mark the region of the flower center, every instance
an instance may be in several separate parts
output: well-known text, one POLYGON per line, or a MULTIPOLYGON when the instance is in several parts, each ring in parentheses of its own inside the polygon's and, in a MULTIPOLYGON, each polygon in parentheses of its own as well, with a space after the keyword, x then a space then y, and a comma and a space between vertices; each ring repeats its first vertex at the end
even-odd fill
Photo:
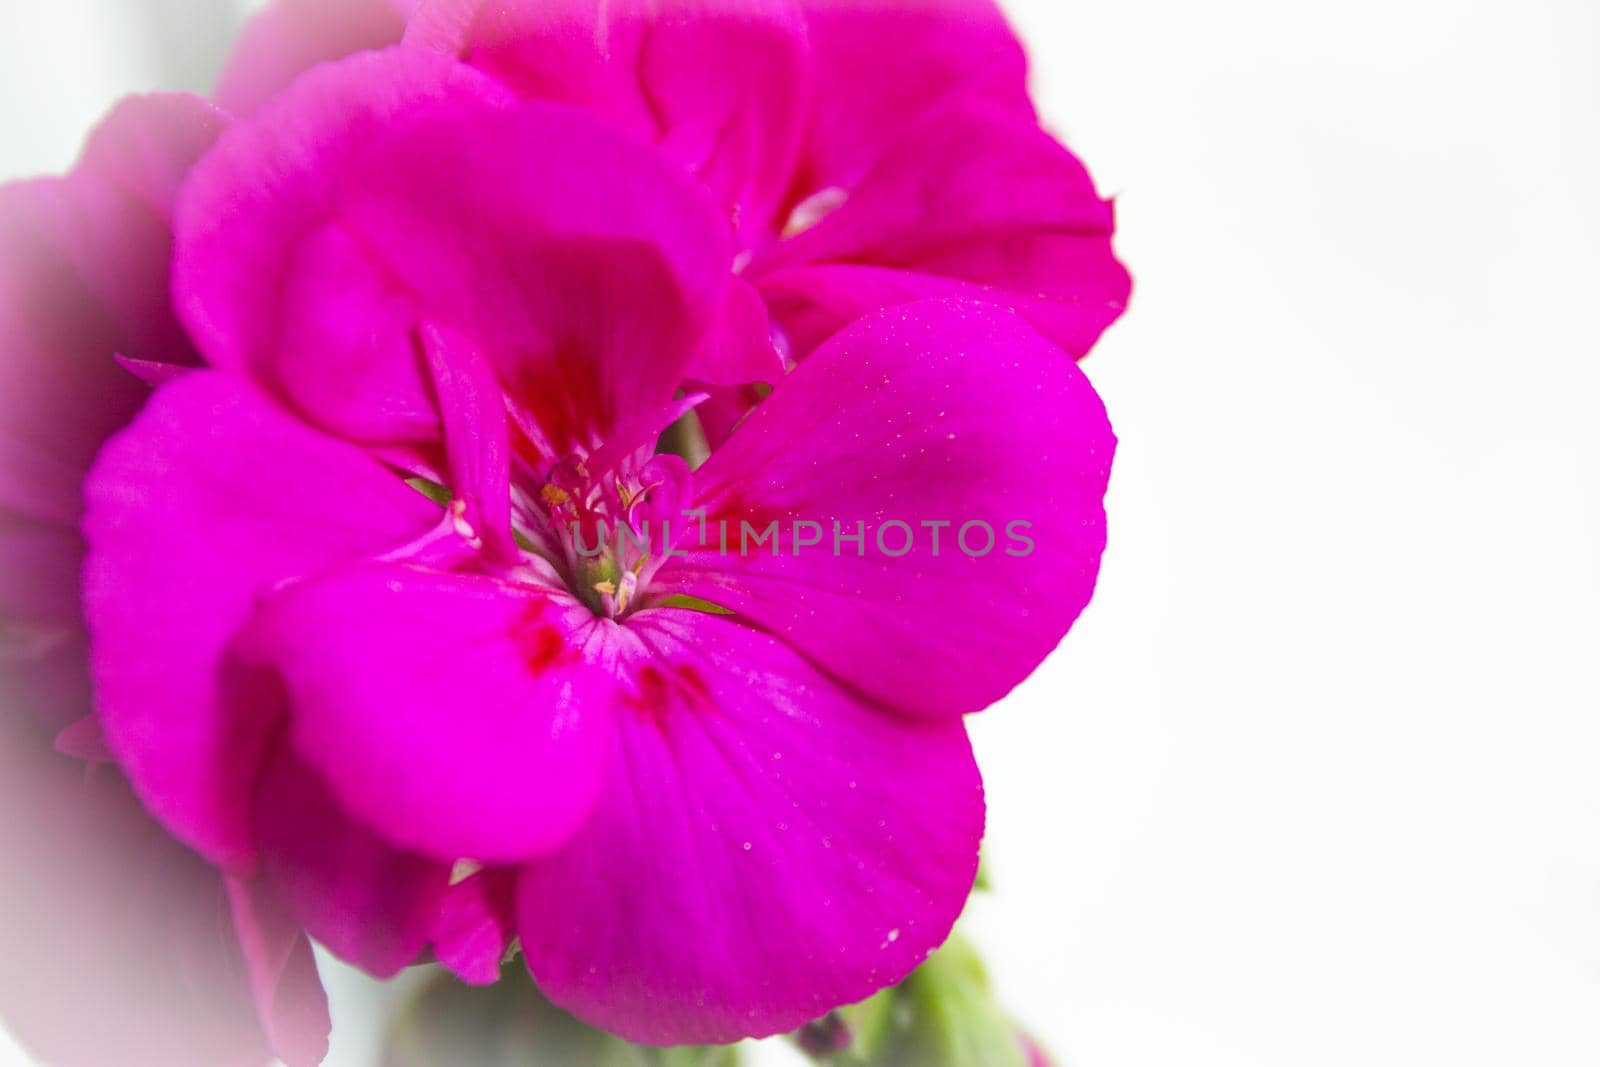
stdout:
POLYGON ((536 545, 561 574, 570 591, 603 617, 620 618, 641 603, 641 596, 688 523, 679 513, 689 498, 691 476, 686 462, 678 456, 639 451, 606 470, 590 469, 605 461, 603 448, 585 459, 556 464, 536 494, 520 494, 514 511, 520 536, 536 545))

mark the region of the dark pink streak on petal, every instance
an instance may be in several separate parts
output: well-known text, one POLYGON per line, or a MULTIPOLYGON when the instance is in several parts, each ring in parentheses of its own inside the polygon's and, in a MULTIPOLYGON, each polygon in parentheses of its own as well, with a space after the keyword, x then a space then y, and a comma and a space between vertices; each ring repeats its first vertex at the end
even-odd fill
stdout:
POLYGON ((85 574, 86 611, 93 635, 98 707, 109 743, 146 804, 174 833, 220 864, 246 862, 252 851, 247 808, 261 751, 278 709, 256 706, 253 687, 233 688, 224 653, 260 598, 283 582, 381 553, 408 542, 438 522, 439 508, 405 485, 400 477, 356 449, 308 429, 239 378, 198 371, 159 390, 131 428, 108 444, 86 486, 89 508, 83 529, 91 547, 85 574))
POLYGON ((696 475, 697 492, 713 523, 727 522, 733 548, 723 557, 716 543, 663 567, 652 588, 689 594, 733 610, 878 699, 917 714, 948 715, 978 711, 1024 679, 1058 643, 1091 597, 1105 540, 1104 495, 1115 444, 1103 407, 1077 366, 1015 316, 980 303, 930 302, 883 311, 860 321, 805 360, 752 414, 696 475), (784 536, 780 552, 737 546, 742 522, 759 528, 779 521, 784 536), (817 522, 824 534, 821 545, 800 549, 792 532, 795 521, 817 522), (865 532, 863 545, 834 544, 834 523, 845 533, 865 532), (992 543, 976 525, 967 532, 972 555, 960 548, 960 528, 968 523, 988 523, 992 543), (1012 522, 1024 522, 1031 549, 1006 534, 1012 522), (945 523, 938 549, 925 522, 945 523))
POLYGON ((962 727, 958 722, 910 722, 873 707, 826 679, 779 642, 718 617, 673 609, 639 612, 621 632, 597 621, 589 654, 609 659, 630 689, 619 711, 619 735, 602 800, 591 821, 560 851, 527 867, 522 875, 518 926, 527 963, 543 992, 583 1020, 644 1044, 723 1042, 787 1030, 903 978, 946 936, 972 885, 984 812, 981 786, 962 727))

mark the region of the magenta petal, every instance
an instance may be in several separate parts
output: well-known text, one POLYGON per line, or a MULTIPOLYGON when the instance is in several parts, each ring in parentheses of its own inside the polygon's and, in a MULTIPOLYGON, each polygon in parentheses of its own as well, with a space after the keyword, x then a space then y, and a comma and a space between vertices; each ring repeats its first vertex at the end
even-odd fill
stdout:
POLYGON ((222 119, 198 97, 168 94, 125 99, 97 128, 72 176, 0 186, 0 506, 37 518, 76 523, 80 479, 104 439, 127 422, 148 391, 113 360, 119 355, 155 363, 193 363, 196 357, 169 309, 170 217, 176 186, 217 135, 222 119))
POLYGON ((619 669, 634 689, 619 711, 620 731, 605 794, 591 821, 563 850, 523 870, 518 924, 526 961, 543 992, 585 1021, 648 1045, 724 1041, 785 1031, 903 978, 944 940, 973 883, 984 810, 981 784, 960 722, 908 721, 869 705, 825 677, 779 642, 716 616, 670 609, 637 614, 611 639, 619 669))
POLYGON ((119 353, 152 365, 193 363, 196 358, 168 306, 171 190, 221 125, 213 110, 193 96, 133 97, 119 105, 95 132, 75 172, 69 177, 0 187, 0 550, 0 614, 8 620, 0 637, 0 689, 6 706, 59 727, 88 711, 88 680, 79 602, 81 483, 100 445, 133 416, 149 390, 115 361, 119 353))
MULTIPOLYGON (((173 290, 179 312, 206 357, 217 366, 252 370, 265 383, 277 381, 282 310, 291 298, 297 256, 308 255, 330 289, 327 306, 315 305, 303 315, 321 314, 329 335, 320 338, 308 328, 282 341, 296 358, 315 362, 305 371, 331 374, 349 402, 363 382, 354 369, 372 358, 367 352, 378 338, 350 329, 384 293, 362 273, 360 252, 329 236, 326 248, 301 253, 307 239, 323 231, 341 186, 342 169, 351 158, 423 116, 486 109, 509 101, 501 87, 468 68, 413 50, 395 50, 361 55, 313 71, 251 119, 233 126, 193 174, 179 203, 173 290)), ((421 404, 411 394, 383 392, 363 403, 399 405, 395 417, 414 431, 421 404)), ((393 314, 378 306, 374 323, 389 322, 393 314)), ((420 391, 421 376, 408 379, 420 391)))
POLYGON ((292 586, 270 600, 253 621, 240 652, 282 674, 292 707, 291 734, 296 752, 320 773, 345 810, 395 845, 443 860, 516 861, 559 846, 587 816, 595 801, 611 727, 608 710, 611 682, 584 664, 569 643, 570 613, 593 618, 574 602, 562 603, 543 590, 512 586, 492 579, 434 573, 397 565, 372 565, 292 586))
POLYGON ((91 548, 85 572, 86 609, 94 640, 93 669, 106 737, 146 804, 174 833, 220 864, 244 861, 251 852, 246 810, 271 714, 230 703, 223 652, 260 597, 282 582, 402 545, 438 522, 438 508, 357 449, 309 430, 238 378, 198 371, 158 391, 131 428, 108 444, 86 486, 89 510, 83 527, 91 548))
POLYGON ((580 112, 546 104, 526 104, 506 111, 437 121, 393 139, 350 164, 340 202, 341 224, 374 259, 393 291, 403 293, 416 319, 449 327, 493 358, 507 392, 532 414, 545 446, 562 457, 577 444, 590 448, 620 421, 669 401, 696 346, 718 323, 729 286, 731 251, 725 227, 705 191, 651 152, 580 112))
POLYGON ((424 325, 455 334, 493 359, 507 391, 534 415, 542 445, 563 456, 574 446, 592 447, 622 417, 670 400, 689 358, 722 315, 732 255, 726 226, 705 190, 651 151, 582 112, 541 103, 501 109, 503 88, 470 68, 418 49, 398 49, 344 60, 305 77, 249 123, 238 125, 196 172, 182 204, 175 290, 190 325, 213 363, 244 367, 275 385, 314 421, 343 435, 384 443, 435 439, 439 424, 418 343, 424 325))
POLYGON ((929 112, 957 100, 986 100, 1028 119, 1034 114, 1026 92, 1026 62, 1020 45, 992 0, 801 0, 817 73, 814 103, 794 189, 796 201, 827 186, 850 187, 875 162, 885 145, 929 112))
POLYGON ((660 125, 660 147, 707 183, 748 244, 763 236, 784 195, 799 146, 813 79, 806 29, 795 5, 785 0, 680 0, 661 5, 643 40, 637 78, 644 97, 660 125))
POLYGON ((216 95, 220 104, 236 116, 249 116, 309 68, 360 51, 379 48, 398 43, 404 29, 404 6, 399 0, 339 0, 335 4, 315 0, 273 0, 243 29, 220 79, 216 95))
POLYGON ((97 717, 87 715, 59 731, 55 738, 54 747, 57 752, 88 763, 113 763, 113 758, 105 742, 103 729, 97 717))
POLYGON ((439 962, 464 982, 474 985, 492 985, 501 978, 503 960, 514 938, 515 877, 506 870, 489 869, 474 873, 448 889, 434 932, 434 950, 439 962))
POLYGON ((774 344, 767 309, 759 292, 744 278, 735 278, 729 290, 724 313, 717 329, 699 349, 685 371, 685 377, 714 386, 738 386, 755 382, 774 384, 785 374, 785 361, 774 344))
POLYGON ((123 195, 98 183, 51 179, 0 187, 0 507, 37 519, 72 526, 81 509, 78 485, 103 440, 129 420, 148 390, 114 362, 115 353, 146 348, 166 337, 171 318, 164 308, 168 235, 158 220, 129 209, 123 195), (116 295, 105 267, 108 258, 124 269, 116 295), (142 306, 138 316, 128 313, 135 302, 142 306))
POLYGON ((145 812, 112 767, 91 768, 56 754, 17 721, 0 717, 0 918, 0 1018, 23 1047, 52 1067, 164 1067, 187 1062, 223 1067, 262 1067, 270 1057, 256 1019, 239 946, 233 935, 220 879, 203 861, 176 843, 145 812))
POLYGON ((265 881, 228 876, 225 880, 235 931, 243 953, 259 1019, 273 1051, 289 1067, 313 1067, 326 1057, 331 1026, 328 1005, 309 940, 290 915, 284 902, 265 881))
POLYGON ((378 977, 387 978, 416 962, 432 937, 449 881, 450 865, 400 852, 342 813, 324 784, 282 745, 267 762, 256 799, 254 821, 265 875, 272 881, 298 925, 337 956, 378 977))
POLYGON ((467 341, 431 324, 423 325, 420 334, 442 419, 451 489, 466 511, 465 519, 483 540, 491 557, 508 563, 520 558, 510 520, 510 457, 509 430, 503 395, 488 360, 467 341))
POLYGON ((980 303, 932 302, 888 310, 862 320, 807 358, 751 415, 695 476, 700 505, 729 528, 733 550, 722 556, 716 544, 662 567, 652 587, 694 596, 736 611, 880 700, 915 713, 958 714, 980 710, 1026 677, 1057 644, 1091 597, 1105 538, 1103 499, 1115 444, 1102 404, 1077 366, 1014 315, 980 303), (780 552, 737 544, 745 522, 757 533, 775 521, 784 535, 780 552), (792 532, 799 521, 815 523, 816 545, 804 549, 792 532), (864 534, 859 543, 835 539, 835 527, 843 535, 864 534))
POLYGON ((128 97, 120 101, 89 137, 76 171, 119 187, 169 226, 180 188, 192 168, 213 146, 229 120, 220 110, 200 97, 183 93, 165 93, 128 97))
POLYGON ((457 56, 496 76, 524 97, 573 104, 611 120, 652 143, 708 185, 726 217, 762 232, 786 191, 809 100, 811 70, 803 20, 790 0, 631 0, 602 4, 587 0, 427 0, 407 28, 407 43, 457 56))
POLYGON ((1032 121, 993 105, 965 103, 940 110, 903 130, 838 208, 807 229, 758 256, 748 274, 762 290, 799 354, 871 309, 927 298, 961 296, 989 299, 1019 309, 1037 329, 1075 356, 1083 355, 1126 307, 1131 281, 1112 251, 1113 215, 1080 162, 1032 121))

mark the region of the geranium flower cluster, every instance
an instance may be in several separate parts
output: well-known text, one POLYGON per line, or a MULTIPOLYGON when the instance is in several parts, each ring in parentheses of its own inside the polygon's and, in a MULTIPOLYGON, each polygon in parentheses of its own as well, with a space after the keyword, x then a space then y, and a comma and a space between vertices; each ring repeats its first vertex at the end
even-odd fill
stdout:
POLYGON ((0 1009, 25 1042, 54 1063, 176 1063, 319 1062, 329 1026, 310 941, 381 978, 433 959, 469 983, 493 983, 515 949, 545 996, 585 1021, 641 1043, 723 1042, 789 1030, 901 980, 944 942, 973 885, 984 797, 961 718, 1001 698, 1054 648, 1090 599, 1105 538, 1102 502, 1115 444, 1101 404, 1074 362, 1122 311, 1130 283, 1111 252, 1112 214, 1077 160, 1038 125, 1017 40, 988 0, 361 0, 340 5, 277 0, 245 32, 214 101, 178 94, 127 100, 96 131, 72 174, 0 189, 0 619, 7 697, 3 715, 8 959, 0 1009), (1025 533, 1026 551, 953 551, 921 537, 804 553, 797 533, 956 523, 1025 533), (779 529, 772 551, 730 552, 705 530, 779 529))

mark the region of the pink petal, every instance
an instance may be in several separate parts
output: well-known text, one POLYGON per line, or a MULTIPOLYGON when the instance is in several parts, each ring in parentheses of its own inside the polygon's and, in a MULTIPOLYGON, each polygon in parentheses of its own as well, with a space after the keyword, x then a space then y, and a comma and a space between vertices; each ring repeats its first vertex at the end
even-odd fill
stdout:
POLYGON ((469 69, 419 52, 396 50, 353 57, 315 70, 250 120, 233 126, 192 176, 179 203, 173 290, 179 313, 209 361, 221 367, 252 370, 262 383, 277 384, 284 349, 303 362, 303 375, 325 378, 328 393, 344 397, 342 406, 325 399, 329 415, 344 409, 386 433, 431 433, 434 423, 408 338, 401 350, 379 348, 402 305, 373 284, 359 248, 336 229, 327 226, 348 160, 428 115, 484 109, 508 102, 500 87, 469 69), (298 301, 302 323, 283 323, 285 304, 298 301), (296 286, 296 272, 312 274, 296 286))
POLYGON ((101 442, 130 418, 148 390, 114 363, 113 354, 160 341, 166 331, 159 326, 146 333, 139 328, 154 322, 128 322, 122 310, 141 302, 153 319, 163 315, 168 235, 157 220, 129 211, 120 193, 97 184, 50 179, 0 187, 0 505, 30 517, 71 525, 80 511, 79 484, 101 442), (119 293, 107 275, 108 260, 124 269, 119 293))
POLYGON ((485 542, 491 557, 503 562, 516 562, 520 553, 513 536, 510 517, 510 458, 509 429, 503 394, 487 359, 467 341, 431 324, 423 325, 420 338, 440 409, 451 487, 466 509, 466 519, 485 542))
POLYGON ((406 296, 415 318, 445 324, 494 358, 507 391, 532 414, 550 449, 562 456, 576 444, 590 445, 625 418, 664 403, 673 395, 691 354, 718 322, 729 285, 730 248, 724 227, 704 191, 650 153, 580 112, 544 104, 526 104, 509 111, 429 124, 372 152, 350 169, 340 223, 381 266, 386 282, 406 296))
POLYGON ((1074 356, 1082 356, 1126 306, 1131 282, 1110 247, 1115 223, 1110 205, 1101 200, 1081 163, 1032 121, 992 105, 966 103, 941 110, 904 130, 837 208, 813 226, 759 255, 747 274, 762 290, 797 353, 803 353, 862 314, 880 307, 935 297, 978 297, 1017 308, 1038 329, 1074 356))
POLYGON ((337 956, 380 978, 388 978, 416 962, 432 937, 449 883, 450 865, 400 852, 343 813, 321 780, 282 745, 267 761, 256 798, 254 820, 265 875, 280 894, 293 921, 337 956))
POLYGON ((375 49, 398 43, 404 30, 406 5, 392 0, 339 0, 335 4, 315 0, 275 0, 253 17, 242 31, 220 79, 216 95, 221 106, 240 118, 252 114, 309 68, 364 50, 375 49))
POLYGON ((493 358, 507 390, 533 414, 548 448, 563 455, 578 442, 589 448, 619 417, 669 400, 691 355, 717 324, 729 284, 730 248, 725 226, 704 190, 649 151, 580 112, 536 103, 500 111, 490 82, 460 82, 468 68, 418 50, 398 50, 343 61, 306 77, 251 123, 235 129, 195 176, 181 212, 177 291, 190 323, 214 362, 246 366, 279 385, 311 418, 338 432, 370 441, 431 440, 439 432, 417 338, 424 323, 442 327, 493 358))
MULTIPOLYGON (((52 624, 29 620, 21 614, 12 616, 0 645, 0 717, 26 717, 44 731, 61 729, 85 715, 92 704, 87 668, 87 637, 80 624, 52 624)), ((49 591, 66 599, 76 591, 76 585, 65 587, 53 586, 49 591)), ((0 535, 0 552, 10 551, 6 539, 0 535)), ((0 612, 8 613, 13 609, 0 604, 0 612)))
POLYGON ((509 871, 490 869, 476 872, 448 889, 434 932, 434 951, 441 964, 463 981, 472 985, 492 985, 501 978, 501 964, 514 938, 515 880, 509 871))
POLYGON ((666 0, 665 4, 632 0, 598 5, 589 0, 431 0, 423 4, 407 30, 407 43, 457 56, 496 76, 524 97, 570 103, 610 119, 660 147, 666 154, 707 183, 726 217, 759 235, 768 225, 785 191, 802 130, 812 73, 802 19, 790 0, 666 0))
POLYGON ((881 312, 862 320, 817 351, 780 385, 696 474, 697 494, 712 523, 708 546, 662 567, 651 588, 698 597, 739 613, 874 697, 917 714, 958 714, 980 710, 1025 678, 1056 645, 1091 597, 1105 536, 1103 498, 1115 443, 1100 400, 1076 366, 1013 315, 979 303, 929 302, 881 312), (776 521, 783 536, 781 552, 738 544, 743 522, 758 533, 776 521), (805 548, 795 522, 813 522, 820 544, 805 548), (717 523, 730 529, 730 553, 719 554, 717 523), (835 523, 843 535, 864 534, 861 544, 834 540, 835 523))
POLYGON ((0 717, 0 918, 0 1015, 9 1031, 35 1057, 56 1067, 164 1067, 179 1063, 203 1063, 220 1067, 261 1067, 270 1057, 255 1016, 240 949, 231 932, 221 882, 208 866, 168 837, 143 811, 119 775, 110 767, 91 768, 55 753, 16 720, 0 717))
POLYGON ((167 296, 171 238, 168 226, 173 188, 216 135, 221 120, 198 98, 174 94, 131 98, 120 104, 93 134, 78 169, 69 177, 0 186, 0 506, 39 519, 76 524, 81 478, 104 439, 129 420, 148 391, 113 361, 118 354, 151 362, 193 363, 193 351, 169 310, 167 296))
POLYGON ((147 805, 173 832, 218 863, 241 862, 251 853, 246 810, 262 743, 276 710, 233 703, 223 653, 261 596, 282 582, 405 544, 438 521, 439 509, 360 451, 309 430, 237 378, 198 371, 160 390, 133 426, 108 445, 85 487, 90 507, 83 527, 91 548, 84 577, 87 614, 94 637, 93 667, 106 738, 147 805))
POLYGON ((55 737, 54 747, 58 753, 90 763, 111 763, 113 759, 105 742, 103 729, 97 717, 88 715, 61 730, 55 737))
POLYGON ((292 707, 291 734, 296 752, 323 777, 344 810, 395 845, 443 860, 516 861, 546 852, 566 839, 594 807, 611 726, 607 712, 611 682, 586 666, 568 642, 569 613, 593 618, 580 604, 559 602, 547 592, 464 575, 448 575, 395 565, 374 565, 291 586, 263 606, 240 650, 254 661, 271 664, 283 677, 292 707))
POLYGON ((952 101, 988 100, 1021 117, 1033 117, 1026 90, 1026 62, 1021 47, 992 0, 801 0, 817 73, 815 98, 792 196, 793 203, 829 186, 850 188, 904 128, 952 101))
POLYGON ((196 356, 169 309, 167 294, 171 238, 168 227, 175 186, 216 135, 222 120, 199 98, 171 94, 127 99, 99 126, 72 176, 0 187, 0 549, 0 614, 9 620, 0 644, 0 684, 7 706, 59 727, 88 711, 88 681, 78 594, 80 486, 91 460, 107 436, 127 424, 148 390, 114 360, 122 352, 149 366, 194 363, 196 356))
POLYGON ((565 848, 523 870, 518 924, 527 964, 544 993, 585 1021, 645 1044, 721 1042, 784 1031, 903 978, 944 940, 972 885, 983 822, 982 788, 960 723, 907 721, 858 700, 774 639, 711 615, 669 609, 635 614, 624 629, 604 638, 633 692, 620 709, 620 732, 605 792, 592 820, 565 848))
POLYGON ((226 115, 204 99, 183 92, 131 96, 121 100, 90 136, 76 171, 120 188, 170 227, 179 189, 195 164, 212 148, 228 121, 226 115))
POLYGON ((328 1006, 309 941, 290 915, 283 901, 265 881, 228 876, 225 880, 235 930, 244 958, 257 1013, 273 1052, 289 1067, 313 1067, 326 1057, 331 1026, 328 1006))
POLYGON ((784 359, 774 344, 768 313, 760 293, 745 279, 736 277, 730 287, 724 313, 717 329, 698 350, 685 371, 686 377, 714 386, 739 386, 754 382, 774 384, 786 373, 784 359))

